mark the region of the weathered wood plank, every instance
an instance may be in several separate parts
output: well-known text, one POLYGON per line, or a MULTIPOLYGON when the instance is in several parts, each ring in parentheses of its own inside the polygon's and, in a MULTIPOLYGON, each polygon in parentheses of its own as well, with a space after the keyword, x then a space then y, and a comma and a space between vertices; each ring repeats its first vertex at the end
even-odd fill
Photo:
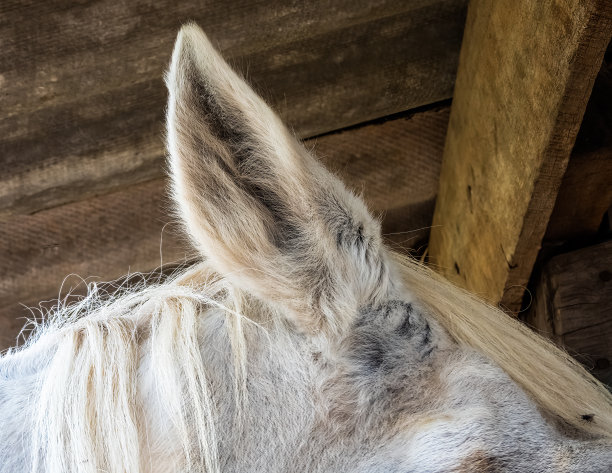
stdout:
POLYGON ((470 290, 514 312, 520 308, 523 293, 537 255, 591 90, 612 32, 612 3, 601 0, 567 0, 555 2, 472 0, 469 6, 445 149, 440 185, 429 249, 432 260, 446 276, 470 290))
POLYGON ((610 45, 595 83, 567 169, 562 181, 554 208, 544 237, 545 241, 557 243, 564 241, 590 238, 597 233, 605 213, 612 204, 612 45, 610 45))
POLYGON ((164 152, 162 128, 166 94, 162 79, 179 25, 189 19, 196 20, 231 61, 242 70, 302 138, 312 136, 445 99, 451 96, 465 14, 466 0, 358 1, 318 1, 311 2, 238 0, 231 3, 219 0, 205 2, 142 1, 116 2, 109 0, 69 3, 54 0, 45 2, 1 2, 0 7, 1 71, 0 80, 0 214, 29 213, 161 176, 164 152))
MULTIPOLYGON (((60 284, 66 275, 73 273, 90 280, 105 281, 117 278, 130 271, 150 271, 161 264, 160 249, 165 263, 189 259, 192 255, 186 240, 180 237, 180 227, 170 219, 168 210, 170 203, 164 198, 166 183, 162 178, 105 195, 57 207, 26 216, 11 216, 0 222, 0 349, 12 345, 28 311, 18 303, 35 307, 40 300, 58 297, 60 284)), ((383 217, 383 227, 394 244, 404 248, 415 247, 426 241, 432 216, 445 135, 450 107, 442 107, 402 118, 327 135, 308 142, 327 165, 341 176, 350 187, 363 193, 371 210, 383 217)), ((65 283, 63 293, 81 281, 78 277, 71 277, 65 283)))
MULTIPOLYGON (((160 250, 167 262, 184 259, 186 245, 181 245, 177 225, 163 226, 170 221, 166 215, 164 197, 165 181, 156 180, 108 195, 62 206, 32 215, 12 217, 0 223, 0 349, 13 344, 18 330, 24 323, 23 317, 31 315, 20 303, 36 307, 41 299, 58 298, 63 278, 74 273, 64 284, 62 295, 80 284, 82 277, 94 281, 116 279, 129 271, 148 270, 160 266, 160 250)), ((85 287, 81 284, 76 290, 81 293, 85 287)))
POLYGON ((314 150, 331 170, 340 176, 349 187, 361 193, 373 213, 380 216, 387 242, 400 249, 416 249, 427 242, 437 191, 444 142, 450 109, 445 106, 379 124, 374 124, 317 138, 306 143, 314 142, 314 150))
POLYGON ((601 244, 554 257, 546 265, 542 271, 535 294, 534 303, 528 317, 528 323, 539 331, 565 347, 590 369, 597 376, 605 382, 612 384, 612 279, 612 240, 601 244))
POLYGON ((563 178, 555 204, 545 236, 545 240, 556 243, 565 241, 591 237, 597 233, 605 213, 612 204, 612 147, 600 149, 586 153, 572 154, 567 170, 563 178))

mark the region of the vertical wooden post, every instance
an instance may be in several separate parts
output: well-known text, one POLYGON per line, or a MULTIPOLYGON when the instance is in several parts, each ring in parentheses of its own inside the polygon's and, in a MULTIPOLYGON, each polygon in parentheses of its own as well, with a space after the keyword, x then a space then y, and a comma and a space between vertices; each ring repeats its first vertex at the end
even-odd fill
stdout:
POLYGON ((472 0, 469 5, 441 173, 440 186, 429 247, 432 263, 451 280, 495 303, 499 302, 512 311, 519 310, 524 289, 532 270, 594 81, 612 33, 612 2, 605 0, 563 0, 554 2, 529 0, 472 0))

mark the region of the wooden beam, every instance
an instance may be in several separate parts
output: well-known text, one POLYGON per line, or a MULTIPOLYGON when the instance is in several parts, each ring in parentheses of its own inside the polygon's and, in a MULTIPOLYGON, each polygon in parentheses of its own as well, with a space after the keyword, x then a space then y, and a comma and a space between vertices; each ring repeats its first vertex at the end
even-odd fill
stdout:
POLYGON ((0 214, 29 213, 119 189, 127 185, 162 177, 164 156, 163 129, 166 92, 162 79, 179 26, 188 20, 197 20, 223 53, 263 93, 300 137, 310 137, 451 97, 467 0, 423 0, 404 2, 389 0, 341 0, 332 7, 324 0, 296 3, 277 0, 269 2, 237 1, 212 0, 204 3, 161 0, 154 2, 101 0, 66 4, 58 0, 42 2, 0 2, 0 65, 0 157, 0 214))
MULTIPOLYGON (((170 202, 165 199, 166 182, 161 178, 101 196, 57 207, 26 216, 11 216, 0 222, 0 350, 14 344, 15 337, 29 313, 21 304, 37 306, 40 300, 57 298, 65 275, 76 274, 66 280, 61 295, 74 286, 79 294, 85 289, 80 277, 93 281, 108 281, 120 277, 129 271, 149 272, 164 262, 169 263, 189 260, 193 255, 187 242, 181 235, 179 225, 169 217, 170 202)), ((308 148, 314 148, 325 164, 340 175, 350 187, 363 194, 371 210, 383 218, 383 228, 396 248, 410 248, 425 243, 432 216, 450 107, 442 107, 410 116, 322 136, 307 143, 308 148)))
POLYGON ((599 72, 566 170, 545 235, 544 240, 556 245, 567 241, 585 240, 596 235, 606 212, 612 205, 612 44, 611 44, 599 72))
POLYGON ((527 318, 529 324, 564 347, 591 370, 595 375, 608 384, 612 384, 612 307, 612 240, 601 244, 554 257, 545 266, 541 273, 535 294, 534 302, 527 318))
POLYGON ((471 0, 469 6, 444 155, 439 194, 435 212, 429 250, 432 262, 450 279, 491 301, 514 311, 520 308, 523 293, 537 255, 592 87, 612 32, 612 3, 604 0, 564 0, 556 2, 471 0))
POLYGON ((612 148, 603 148, 583 153, 573 153, 562 181, 552 214, 545 235, 545 240, 554 244, 579 239, 587 239, 596 235, 601 224, 604 216, 612 204, 612 148))

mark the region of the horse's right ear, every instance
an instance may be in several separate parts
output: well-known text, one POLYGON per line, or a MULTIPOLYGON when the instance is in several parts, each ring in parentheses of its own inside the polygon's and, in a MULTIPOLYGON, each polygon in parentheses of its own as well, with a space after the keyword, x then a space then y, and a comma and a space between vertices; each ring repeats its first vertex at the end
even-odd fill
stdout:
POLYGON ((321 328, 341 329, 356 313, 359 307, 373 302, 387 291, 387 268, 381 243, 379 223, 371 217, 362 201, 352 194, 314 159, 283 125, 278 117, 227 64, 215 50, 198 26, 190 24, 182 28, 177 39, 167 80, 169 92, 168 117, 168 144, 174 196, 180 214, 192 239, 217 270, 238 286, 282 308, 300 327, 310 330, 321 328))

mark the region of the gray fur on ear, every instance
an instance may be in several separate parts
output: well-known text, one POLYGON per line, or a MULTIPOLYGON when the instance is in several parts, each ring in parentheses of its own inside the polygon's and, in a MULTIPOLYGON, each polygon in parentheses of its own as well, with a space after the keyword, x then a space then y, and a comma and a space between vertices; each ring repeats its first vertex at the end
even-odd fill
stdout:
POLYGON ((327 326, 337 330, 355 316, 360 306, 371 302, 387 290, 387 272, 380 236, 380 224, 371 217, 362 201, 346 189, 342 183, 322 167, 291 134, 272 110, 224 61, 198 26, 189 24, 182 28, 177 39, 167 80, 169 95, 167 126, 174 199, 188 232, 197 246, 211 261, 218 270, 238 286, 287 310, 291 318, 304 328, 317 329, 327 326))

